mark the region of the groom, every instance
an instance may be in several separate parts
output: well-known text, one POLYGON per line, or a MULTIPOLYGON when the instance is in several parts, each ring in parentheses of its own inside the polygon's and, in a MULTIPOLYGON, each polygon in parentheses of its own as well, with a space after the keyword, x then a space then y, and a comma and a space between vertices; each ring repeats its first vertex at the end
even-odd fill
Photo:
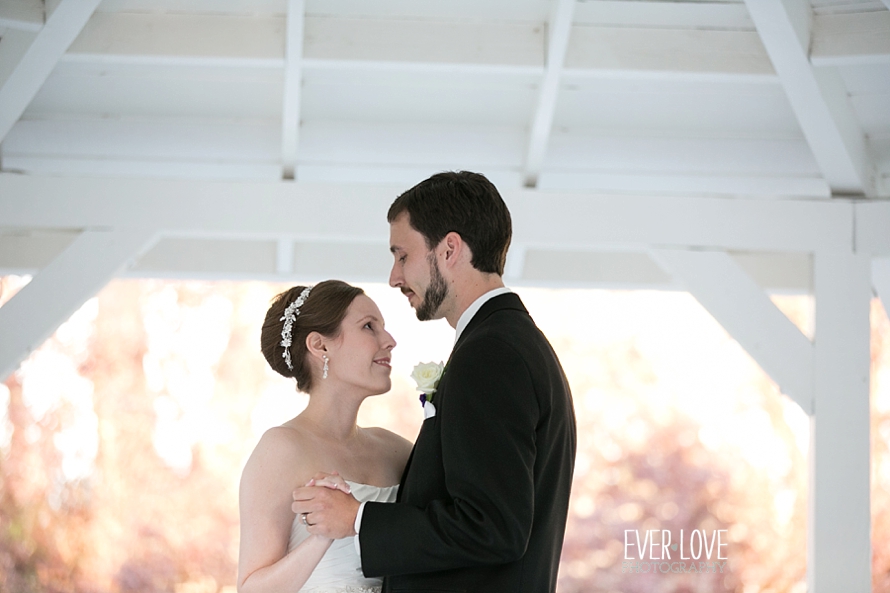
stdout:
POLYGON ((388 213, 394 262, 389 281, 407 297, 419 320, 445 318, 456 331, 455 345, 432 402, 436 413, 425 420, 402 478, 397 503, 359 503, 342 492, 320 488, 299 496, 292 509, 318 517, 311 532, 338 538, 357 534, 364 576, 385 576, 383 591, 554 592, 564 535, 576 446, 576 426, 569 387, 557 357, 516 294, 504 287, 502 277, 512 231, 509 211, 495 187, 481 174, 466 172, 438 173, 397 197, 388 213))

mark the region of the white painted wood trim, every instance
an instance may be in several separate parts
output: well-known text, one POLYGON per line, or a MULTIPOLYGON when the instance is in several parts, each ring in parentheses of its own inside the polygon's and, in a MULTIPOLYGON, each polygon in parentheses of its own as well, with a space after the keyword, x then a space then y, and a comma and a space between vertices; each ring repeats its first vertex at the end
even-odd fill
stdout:
MULTIPOLYGON (((300 241, 388 242, 388 227, 384 215, 395 196, 405 189, 402 185, 338 184, 298 182, 230 182, 25 176, 0 173, 0 218, 6 228, 55 228, 124 227, 142 223, 170 235, 232 237, 288 237, 300 241)), ((514 240, 531 248, 587 250, 609 245, 638 249, 653 246, 693 246, 733 250, 811 252, 818 248, 849 249, 853 235, 852 204, 844 200, 770 200, 703 198, 508 189, 501 191, 513 217, 514 240)))
POLYGON ((120 228, 115 230, 86 230, 64 251, 40 272, 10 300, 0 308, 0 335, 4 336, 0 344, 0 377, 5 378, 32 351, 42 343, 87 300, 91 297, 143 250, 150 245, 156 233, 145 228, 120 228))
POLYGON ((576 0, 556 0, 553 12, 548 25, 548 39, 545 71, 539 90, 537 106, 532 120, 524 169, 524 186, 535 187, 543 164, 554 116, 562 71, 569 42, 576 0))
POLYGON ((45 81, 59 59, 82 29, 101 0, 60 0, 57 7, 47 20, 0 89, 0 141, 2 141, 19 118, 45 81))
POLYGON ((287 26, 286 30, 282 127, 282 179, 294 179, 296 174, 301 107, 302 59, 304 36, 304 22, 305 0, 287 0, 287 26))
POLYGON ((811 593, 870 593, 872 589, 871 569, 870 448, 870 408, 869 404, 871 267, 868 254, 839 251, 817 251, 814 257, 814 283, 816 302, 816 326, 813 381, 815 397, 815 415, 811 421, 810 472, 808 513, 807 590, 811 593))
POLYGON ((832 68, 813 69, 808 56, 811 37, 812 10, 808 0, 746 0, 747 7, 774 67, 779 76, 798 121, 820 168, 836 195, 874 195, 876 190, 874 167, 867 152, 865 138, 848 98, 844 84, 838 73, 832 68))
POLYGON ((663 264, 665 268, 679 278, 689 291, 776 382, 783 393, 789 395, 808 415, 813 413, 813 345, 790 320, 774 305, 763 291, 725 252, 676 249, 658 249, 652 251, 653 256, 663 264))

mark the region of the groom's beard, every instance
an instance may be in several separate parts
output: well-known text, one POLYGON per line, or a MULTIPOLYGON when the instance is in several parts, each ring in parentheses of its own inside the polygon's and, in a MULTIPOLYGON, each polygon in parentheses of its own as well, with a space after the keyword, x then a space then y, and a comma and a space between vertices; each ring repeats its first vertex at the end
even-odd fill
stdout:
POLYGON ((447 294, 448 288, 444 278, 441 274, 435 257, 435 253, 432 253, 427 257, 430 264, 430 283, 425 292, 423 300, 418 306, 416 310, 416 315, 419 321, 424 321, 434 319, 447 294))

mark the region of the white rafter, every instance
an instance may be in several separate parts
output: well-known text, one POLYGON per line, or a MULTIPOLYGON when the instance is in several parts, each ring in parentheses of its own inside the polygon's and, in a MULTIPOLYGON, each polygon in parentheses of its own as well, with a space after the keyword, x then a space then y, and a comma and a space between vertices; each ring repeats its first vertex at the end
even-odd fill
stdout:
POLYGON ((875 193, 874 173, 863 133, 850 105, 844 84, 838 73, 830 68, 815 69, 810 63, 808 55, 810 46, 813 15, 808 0, 746 0, 746 5, 784 88, 799 123, 823 175, 835 194, 871 195, 875 193))
POLYGON ((885 311, 890 315, 890 257, 876 257, 872 259, 872 280, 873 286, 884 307, 885 311))
POLYGON ((535 187, 543 164, 554 116, 561 75, 569 42, 576 0, 555 0, 554 9, 548 24, 548 38, 545 71, 539 90, 537 107, 532 122, 525 161, 524 176, 524 184, 528 187, 535 187))
POLYGON ((796 401, 807 414, 813 414, 813 345, 801 332, 771 301, 761 288, 725 252, 676 249, 656 249, 651 253, 664 264, 667 270, 677 275, 690 292, 775 381, 783 392, 796 401))
POLYGON ((282 124, 282 178, 293 180, 296 176, 296 168, 299 139, 302 69, 301 65, 303 49, 305 4, 304 0, 287 0, 287 19, 285 47, 283 105, 282 124))
MULTIPOLYGON (((70 228, 130 226, 137 222, 170 234, 239 237, 289 237, 293 239, 356 242, 386 241, 388 227, 383 214, 404 185, 290 182, 243 182, 94 178, 0 174, 0 220, 6 228, 70 228), (300 217, 281 215, 299 209, 300 217)), ((531 248, 568 249, 610 244, 630 246, 669 245, 695 245, 734 250, 808 252, 820 248, 837 249, 848 247, 853 230, 852 213, 854 205, 844 200, 759 200, 658 196, 612 195, 577 192, 553 192, 510 188, 500 191, 511 210, 515 241, 531 248)))
POLYGON ((155 233, 144 228, 119 228, 115 230, 85 230, 54 260, 42 270, 8 302, 0 308, 0 335, 4 336, 0 344, 0 378, 5 378, 28 354, 45 340, 87 300, 98 291, 145 248, 150 245, 155 233))
POLYGON ((47 78, 57 62, 80 32, 101 0, 60 0, 56 8, 48 17, 44 26, 36 35, 30 45, 0 88, 0 142, 4 138, 22 114, 47 78))

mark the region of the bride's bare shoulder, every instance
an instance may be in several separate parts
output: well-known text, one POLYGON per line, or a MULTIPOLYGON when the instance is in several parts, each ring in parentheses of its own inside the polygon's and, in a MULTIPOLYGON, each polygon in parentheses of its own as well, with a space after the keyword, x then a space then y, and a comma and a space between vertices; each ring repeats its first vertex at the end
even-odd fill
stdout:
POLYGON ((401 462, 404 466, 414 444, 403 437, 389 430, 379 427, 370 427, 364 429, 368 435, 374 439, 377 445, 378 453, 392 459, 401 462))
POLYGON ((310 456, 305 437, 298 429, 284 425, 270 428, 262 435, 247 462, 243 472, 244 476, 255 473, 267 475, 274 474, 284 471, 290 475, 300 475, 311 471, 307 468, 311 463, 310 456))

